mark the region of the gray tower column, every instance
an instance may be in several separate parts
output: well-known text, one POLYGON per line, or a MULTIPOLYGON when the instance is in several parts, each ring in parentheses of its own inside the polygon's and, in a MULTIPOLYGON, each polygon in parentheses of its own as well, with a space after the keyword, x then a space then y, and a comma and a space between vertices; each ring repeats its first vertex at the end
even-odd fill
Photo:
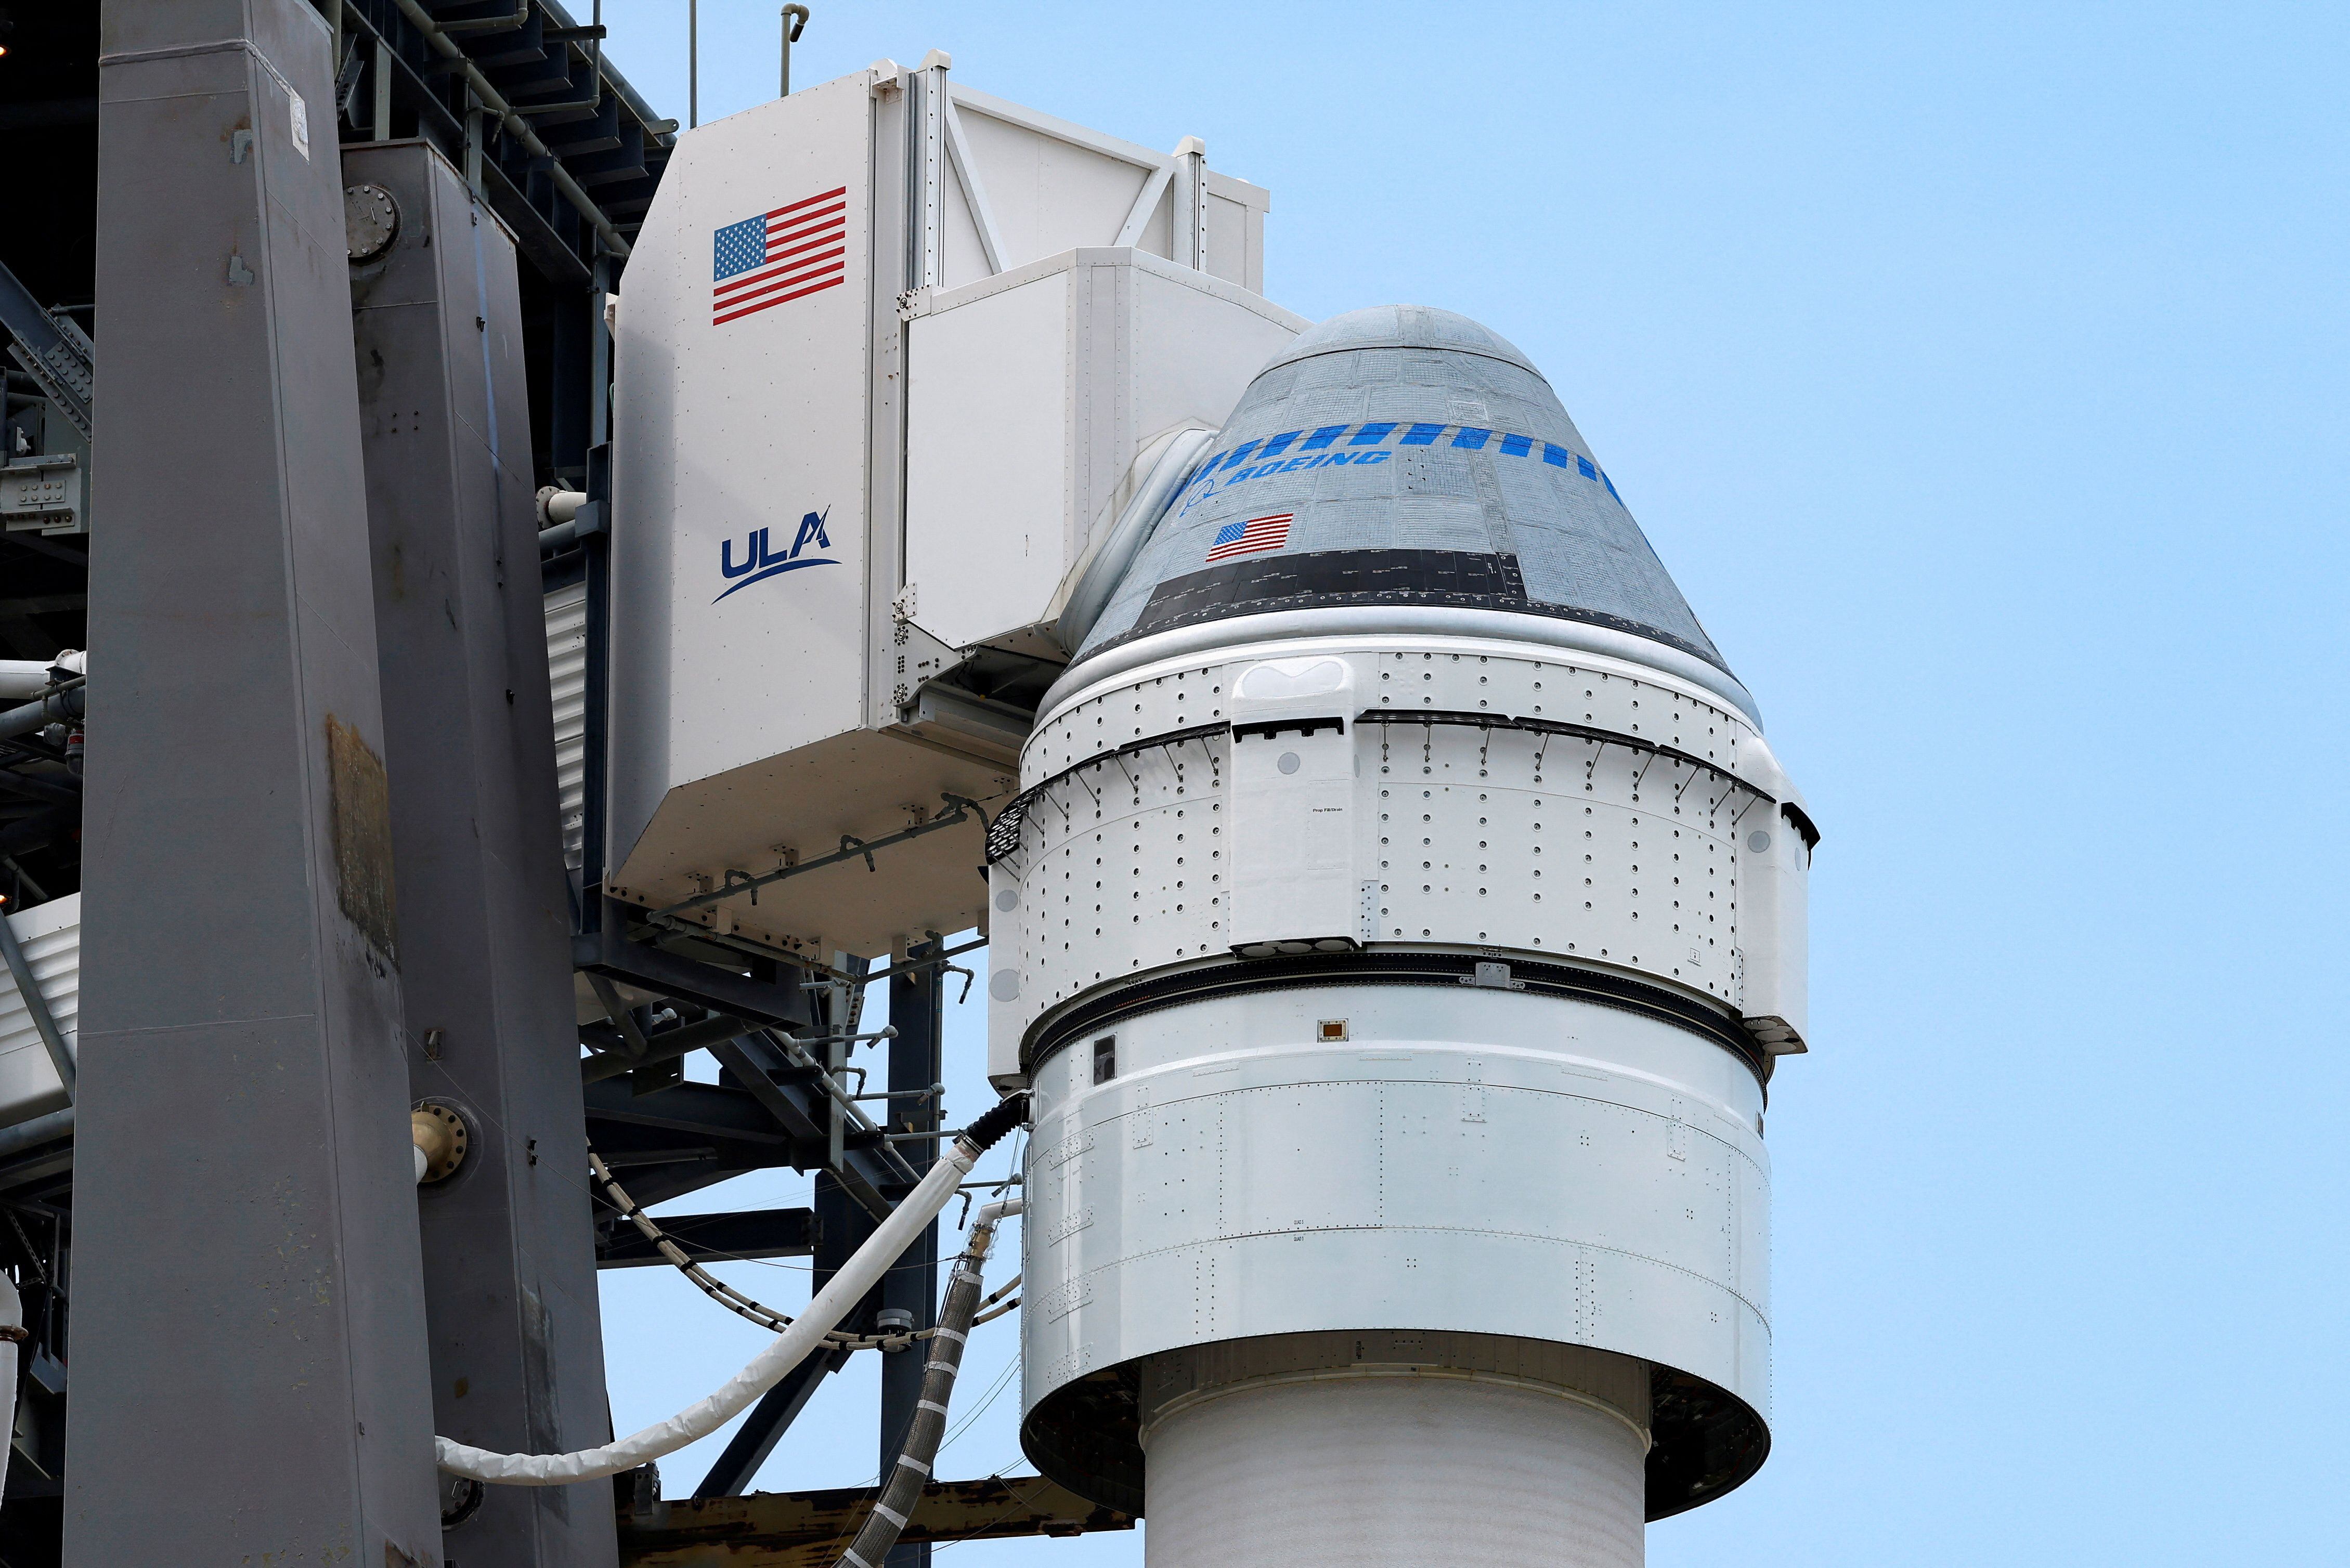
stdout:
MULTIPOLYGON (((888 1086, 893 1096, 914 1096, 940 1082, 943 1077, 941 970, 931 966, 893 976, 889 981, 889 1018, 898 1033, 888 1044, 888 1086)), ((914 1328, 930 1328, 937 1323, 940 1225, 935 1220, 886 1276, 880 1288, 883 1306, 908 1312, 914 1328)), ((926 1341, 883 1356, 880 1428, 881 1465, 886 1478, 910 1428, 929 1357, 926 1341)), ((932 1132, 940 1127, 941 1105, 934 1097, 889 1099, 886 1124, 894 1134, 932 1132)), ((884 1568, 928 1568, 931 1557, 931 1542, 911 1542, 892 1547, 884 1568)), ((917 1173, 926 1173, 938 1158, 936 1140, 922 1140, 897 1146, 917 1173)), ((920 960, 933 956, 941 943, 910 943, 902 959, 920 960)))
MULTIPOLYGON (((421 141, 356 147, 344 153, 345 180, 359 188, 365 244, 384 246, 353 264, 352 296, 402 937, 402 975, 414 1094, 454 1106, 473 1130, 463 1165, 419 1193, 437 1431, 493 1451, 569 1452, 606 1440, 607 1418, 554 746, 531 471, 531 440, 514 244, 445 161, 421 141)), ((558 1489, 489 1488, 476 1511, 446 1533, 445 1554, 470 1568, 611 1568, 617 1551, 608 1482, 558 1489)))
POLYGON ((77 1246, 64 1561, 79 1568, 276 1562, 432 1564, 440 1556, 377 659, 327 26, 304 0, 108 0, 102 10, 97 300, 107 361, 95 441, 113 500, 106 539, 93 556, 76 1210, 77 1246))

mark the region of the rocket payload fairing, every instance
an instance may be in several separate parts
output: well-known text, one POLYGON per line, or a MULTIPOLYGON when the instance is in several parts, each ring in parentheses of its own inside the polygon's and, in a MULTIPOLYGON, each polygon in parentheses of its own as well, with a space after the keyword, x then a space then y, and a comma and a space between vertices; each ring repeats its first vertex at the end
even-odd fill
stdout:
POLYGON ((1769 1448, 1768 1167, 1762 1120, 1773 1059, 1804 1048, 1804 889, 1814 828, 1762 737, 1756 703, 1727 668, 1547 383, 1518 349, 1461 316, 1404 306, 1349 313, 1305 332, 1260 370, 1222 430, 1179 451, 1097 546, 1058 628, 1076 658, 1040 705, 1015 799, 991 835, 991 1072, 1035 1091, 1024 1262, 1024 1447, 1043 1470, 1087 1496, 1145 1514, 1152 1564, 1638 1563, 1644 1523, 1714 1498, 1752 1475, 1769 1448))

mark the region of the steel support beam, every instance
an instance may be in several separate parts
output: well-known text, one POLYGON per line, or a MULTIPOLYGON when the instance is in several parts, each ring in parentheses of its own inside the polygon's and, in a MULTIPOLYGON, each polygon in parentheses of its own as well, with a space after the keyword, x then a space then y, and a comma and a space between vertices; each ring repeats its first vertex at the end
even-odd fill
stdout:
MULTIPOLYGON (((889 1129, 899 1134, 936 1132, 941 1109, 936 1097, 915 1097, 943 1080, 941 970, 932 966, 914 968, 890 975, 889 1013, 897 1033, 889 1043, 889 1129)), ((882 1353, 880 1429, 880 1473, 888 1476, 914 1415, 928 1356, 925 1341, 902 1350, 882 1353)), ((882 1308, 905 1312, 916 1329, 934 1326, 938 1297, 938 1223, 934 1220, 882 1282, 882 1308)), ((887 1568, 929 1568, 931 1548, 927 1541, 902 1541, 887 1555, 887 1568)), ((894 1145, 919 1176, 936 1162, 937 1142, 932 1138, 894 1145)), ((934 941, 911 946, 902 958, 913 963, 932 956, 941 944, 934 941)))
MULTIPOLYGON (((660 1228, 689 1253, 714 1262, 811 1256, 814 1251, 816 1232, 813 1210, 805 1208, 659 1216, 660 1228)), ((598 1266, 605 1269, 673 1265, 624 1219, 611 1223, 608 1238, 598 1247, 598 1266)))
MULTIPOLYGON (((628 908, 598 895, 591 885, 588 907, 596 923, 573 938, 574 967, 720 1012, 797 1029, 806 1027, 811 1018, 806 994, 798 988, 802 971, 777 963, 778 979, 760 980, 627 939, 628 908)), ((589 769, 591 805, 600 770, 589 769)), ((595 845, 596 815, 590 811, 588 845, 595 845)), ((601 755, 591 727, 589 755, 601 755)), ((591 690, 598 671, 591 656, 591 690)))
MULTIPOLYGON (((831 1568, 870 1511, 876 1490, 868 1488, 795 1493, 766 1493, 655 1504, 649 1518, 623 1519, 622 1556, 630 1568, 698 1568, 722 1561, 733 1568, 831 1568)), ((1093 1503, 1039 1475, 1014 1475, 977 1480, 929 1482, 907 1522, 901 1540, 922 1543, 1087 1533, 1133 1529, 1136 1518, 1093 1503)))
POLYGON ((763 1396, 695 1490, 695 1499, 738 1497, 744 1492, 785 1431, 804 1409, 825 1377, 845 1366, 853 1353, 844 1348, 809 1355, 763 1396))
MULTIPOLYGON (((606 1411, 593 1225, 580 1147, 583 1110, 568 955, 570 931, 539 586, 521 316, 514 242, 428 143, 356 144, 343 153, 346 183, 382 187, 400 212, 390 249, 351 270, 402 951, 410 1085, 414 1096, 452 1105, 473 1130, 463 1167, 419 1194, 437 1431, 492 1451, 566 1452, 604 1440, 606 1411)), ((494 1488, 447 1539, 446 1554, 521 1568, 611 1568, 617 1552, 600 1483, 562 1489, 494 1488)))
POLYGON ((109 360, 95 439, 115 507, 89 579, 93 691, 88 767, 76 1192, 77 1268, 64 1562, 77 1568, 333 1560, 403 1568, 441 1559, 426 1332, 408 1115, 384 753, 328 27, 303 0, 106 0, 102 9, 96 290, 109 360))

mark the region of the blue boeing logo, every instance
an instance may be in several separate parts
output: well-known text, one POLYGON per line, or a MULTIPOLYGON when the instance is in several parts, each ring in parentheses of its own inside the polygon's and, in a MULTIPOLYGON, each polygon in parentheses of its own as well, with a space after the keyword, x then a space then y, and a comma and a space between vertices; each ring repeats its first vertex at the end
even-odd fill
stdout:
POLYGON ((712 604, 745 587, 782 573, 806 567, 838 564, 833 557, 803 555, 810 545, 827 550, 832 547, 826 531, 827 512, 805 514, 789 552, 777 553, 772 546, 769 529, 764 526, 745 536, 745 556, 739 564, 733 556, 732 537, 722 542, 721 574, 731 582, 712 604))

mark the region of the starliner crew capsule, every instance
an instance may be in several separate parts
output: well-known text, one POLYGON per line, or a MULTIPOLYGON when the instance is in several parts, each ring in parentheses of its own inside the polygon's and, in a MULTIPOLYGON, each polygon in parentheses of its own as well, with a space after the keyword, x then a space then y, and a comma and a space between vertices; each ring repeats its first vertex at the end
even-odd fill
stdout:
POLYGON ((1040 708, 1014 801, 991 835, 993 1074, 1035 1095, 1026 1171, 1024 1444, 1043 1472, 1104 1503, 1145 1513, 1152 1568, 1640 1563, 1644 1523, 1711 1500, 1752 1476, 1770 1447, 1767 1088, 1776 1057, 1805 1050, 1805 887, 1815 828, 1762 736, 1758 707, 1700 626, 1546 381, 1515 347, 1456 314, 1394 306, 1346 314, 1305 332, 1258 373, 1223 428, 1159 471, 1093 556, 1058 629, 1076 656, 1040 708))

